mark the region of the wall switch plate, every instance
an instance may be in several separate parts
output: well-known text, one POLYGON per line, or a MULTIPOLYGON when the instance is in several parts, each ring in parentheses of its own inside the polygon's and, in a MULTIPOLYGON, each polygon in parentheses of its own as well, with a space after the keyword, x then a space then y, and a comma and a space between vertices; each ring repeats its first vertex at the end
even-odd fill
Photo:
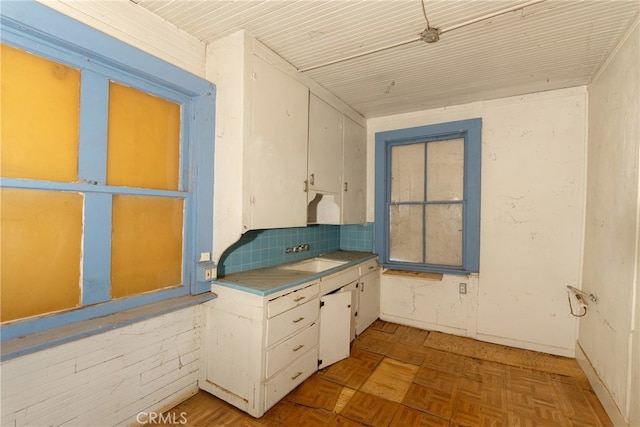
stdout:
POLYGON ((467 292, 467 284, 465 283, 459 283, 459 294, 466 294, 467 292))

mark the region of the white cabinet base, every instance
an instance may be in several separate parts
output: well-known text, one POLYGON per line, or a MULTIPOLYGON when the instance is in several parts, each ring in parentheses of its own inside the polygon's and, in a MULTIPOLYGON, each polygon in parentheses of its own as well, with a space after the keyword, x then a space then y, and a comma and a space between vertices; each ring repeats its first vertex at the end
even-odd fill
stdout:
POLYGON ((277 402, 320 368, 328 366, 349 356, 351 341, 355 333, 359 333, 379 316, 379 272, 376 261, 371 259, 327 276, 266 296, 262 296, 236 288, 213 284, 212 289, 219 297, 202 305, 205 322, 202 335, 199 387, 255 417, 260 417, 277 402), (361 292, 361 283, 365 284, 365 292, 361 292), (354 304, 359 313, 354 317, 354 304), (364 319, 359 319, 364 311, 364 319))

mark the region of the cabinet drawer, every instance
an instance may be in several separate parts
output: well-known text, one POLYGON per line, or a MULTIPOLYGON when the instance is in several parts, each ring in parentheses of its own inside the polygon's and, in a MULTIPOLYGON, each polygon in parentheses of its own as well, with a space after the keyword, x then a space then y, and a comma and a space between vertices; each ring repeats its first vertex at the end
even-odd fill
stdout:
POLYGON ((317 345, 318 341, 319 331, 318 324, 314 323, 309 327, 271 349, 266 354, 266 377, 269 378, 296 359, 317 345))
POLYGON ((265 387, 265 412, 287 394, 311 375, 317 370, 317 351, 309 351, 284 370, 269 381, 267 383, 265 387))
POLYGON ((325 277, 321 278, 320 293, 321 296, 325 295, 353 281, 358 279, 359 275, 359 269, 355 266, 335 274, 325 277))
POLYGON ((267 327, 266 346, 268 347, 286 337, 307 326, 316 321, 318 316, 319 304, 317 298, 313 298, 312 300, 272 318, 267 321, 267 327))
POLYGON ((372 259, 362 264, 360 264, 360 276, 361 276, 374 271, 378 269, 379 267, 377 260, 378 259, 372 259))
POLYGON ((315 283, 287 294, 281 296, 267 302, 267 317, 270 318, 299 305, 303 304, 318 295, 319 285, 316 281, 315 283))

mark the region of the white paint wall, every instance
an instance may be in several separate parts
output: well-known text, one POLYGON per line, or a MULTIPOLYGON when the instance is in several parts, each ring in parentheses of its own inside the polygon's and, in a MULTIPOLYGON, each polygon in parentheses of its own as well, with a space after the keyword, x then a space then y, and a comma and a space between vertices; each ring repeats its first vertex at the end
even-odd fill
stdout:
POLYGON ((2 400, 1 426, 36 426, 51 425, 96 426, 127 425, 135 423, 138 413, 164 410, 196 393, 199 363, 200 306, 195 306, 28 355, 0 363, 2 400))
MULTIPOLYGON (((482 340, 568 356, 575 355, 576 321, 568 312, 566 285, 580 284, 583 225, 587 104, 585 87, 580 87, 372 119, 368 121, 369 154, 373 152, 375 132, 478 117, 483 119, 482 142, 481 253, 479 277, 446 276, 441 282, 382 275, 381 318, 398 322, 475 337, 482 340), (465 281, 470 287, 467 295, 458 295, 458 283, 465 281)), ((369 220, 373 220, 373 154, 369 156, 369 220)))
POLYGON ((589 87, 589 139, 587 177, 587 196, 583 278, 582 289, 597 296, 599 300, 597 304, 591 304, 588 315, 580 320, 579 344, 605 388, 598 396, 605 401, 609 394, 624 417, 634 426, 640 425, 640 384, 639 301, 638 270, 640 266, 639 240, 640 202, 639 196, 640 176, 640 30, 637 21, 635 27, 611 58, 598 77, 589 87))
MULTIPOLYGON (((186 309, 39 352, 3 362, 0 366, 1 378, 1 425, 124 425, 134 423, 140 411, 158 411, 174 405, 197 391, 197 372, 199 364, 199 342, 200 310, 198 306, 186 309)), ((197 75, 204 77, 205 46, 196 39, 127 0, 103 1, 71 1, 45 0, 43 4, 197 75)))

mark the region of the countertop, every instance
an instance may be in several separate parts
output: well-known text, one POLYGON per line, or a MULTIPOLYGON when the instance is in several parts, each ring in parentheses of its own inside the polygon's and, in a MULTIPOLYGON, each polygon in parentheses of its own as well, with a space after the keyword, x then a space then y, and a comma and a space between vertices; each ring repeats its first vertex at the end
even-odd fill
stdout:
MULTIPOLYGON (((316 256, 311 258, 320 258, 328 260, 346 261, 346 263, 320 273, 302 271, 300 270, 287 270, 280 268, 288 264, 275 265, 268 267, 230 274, 222 277, 213 282, 214 284, 237 289, 262 296, 266 296, 309 281, 321 278, 351 267, 360 263, 376 257, 377 255, 369 252, 347 251, 339 250, 316 256)), ((304 260, 298 260, 291 263, 300 262, 304 260)))

